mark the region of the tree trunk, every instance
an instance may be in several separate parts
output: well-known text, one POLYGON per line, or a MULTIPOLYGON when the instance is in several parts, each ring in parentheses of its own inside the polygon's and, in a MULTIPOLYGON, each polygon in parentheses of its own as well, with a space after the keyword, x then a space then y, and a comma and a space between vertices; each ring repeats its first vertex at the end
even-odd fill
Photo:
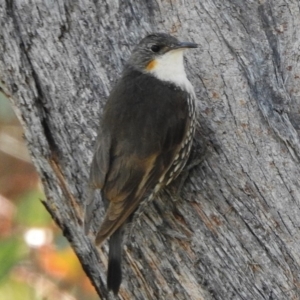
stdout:
POLYGON ((187 73, 195 88, 198 97, 199 125, 193 155, 204 160, 191 171, 177 202, 172 201, 169 193, 164 193, 148 206, 140 224, 136 225, 135 235, 126 242, 123 265, 124 278, 119 299, 270 299, 300 299, 300 182, 299 104, 300 100, 300 3, 296 0, 225 1, 221 0, 181 1, 86 0, 60 1, 0 0, 0 66, 1 88, 11 99, 22 123, 33 161, 42 179, 47 197, 45 205, 72 245, 102 300, 106 298, 105 282, 107 258, 107 244, 98 249, 93 245, 94 234, 103 217, 104 209, 99 196, 99 213, 94 220, 92 232, 88 238, 82 231, 82 210, 85 199, 85 189, 101 110, 133 47, 147 33, 157 31, 168 32, 187 40, 199 43, 201 48, 187 53, 187 73))

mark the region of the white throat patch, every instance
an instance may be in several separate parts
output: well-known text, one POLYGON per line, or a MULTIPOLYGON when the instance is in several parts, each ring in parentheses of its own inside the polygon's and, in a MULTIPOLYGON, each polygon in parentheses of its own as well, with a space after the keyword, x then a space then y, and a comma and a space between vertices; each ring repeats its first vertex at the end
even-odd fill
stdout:
POLYGON ((194 90, 192 85, 188 79, 185 72, 183 58, 183 53, 184 49, 179 49, 175 50, 172 50, 157 58, 152 63, 151 67, 146 70, 157 78, 163 81, 171 82, 182 89, 190 93, 194 94, 194 90))

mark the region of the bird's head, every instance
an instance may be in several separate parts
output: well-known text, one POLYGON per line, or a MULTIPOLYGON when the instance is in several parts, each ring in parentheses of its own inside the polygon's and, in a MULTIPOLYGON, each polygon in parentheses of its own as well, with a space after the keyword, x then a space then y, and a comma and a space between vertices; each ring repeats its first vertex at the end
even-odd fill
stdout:
POLYGON ((168 73, 184 71, 183 60, 183 53, 185 49, 190 48, 197 48, 197 44, 189 42, 181 42, 176 38, 168 34, 162 33, 154 33, 147 36, 141 40, 139 44, 135 47, 129 60, 129 64, 133 67, 145 73, 151 73, 157 77, 165 76, 164 73, 168 73))

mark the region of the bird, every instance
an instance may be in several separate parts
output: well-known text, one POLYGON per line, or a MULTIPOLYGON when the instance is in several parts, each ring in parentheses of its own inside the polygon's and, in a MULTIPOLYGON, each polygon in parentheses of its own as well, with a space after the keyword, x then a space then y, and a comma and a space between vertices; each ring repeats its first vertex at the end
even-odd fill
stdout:
MULTIPOLYGON (((134 48, 127 62, 119 79, 111 91, 103 110, 96 142, 96 147, 90 169, 89 186, 92 191, 100 188, 102 198, 106 204, 106 212, 102 223, 96 235, 95 244, 100 245, 109 237, 109 246, 107 280, 107 288, 117 296, 122 280, 121 262, 122 258, 122 240, 125 225, 135 213, 142 204, 152 199, 162 189, 178 176, 186 164, 190 154, 195 130, 196 119, 195 114, 195 104, 196 98, 194 89, 186 74, 184 64, 184 50, 191 48, 197 48, 198 44, 191 42, 182 42, 172 35, 165 33, 151 33, 142 39, 134 48)), ((88 233, 93 216, 93 199, 86 203, 84 221, 85 232, 88 233)))

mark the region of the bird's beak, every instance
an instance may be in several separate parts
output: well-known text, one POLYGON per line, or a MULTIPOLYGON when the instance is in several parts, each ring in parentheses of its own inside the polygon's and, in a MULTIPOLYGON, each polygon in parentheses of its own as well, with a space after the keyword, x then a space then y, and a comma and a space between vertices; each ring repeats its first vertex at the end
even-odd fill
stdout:
POLYGON ((189 42, 180 42, 176 44, 172 47, 175 51, 175 49, 190 48, 196 48, 199 46, 195 43, 189 42))

